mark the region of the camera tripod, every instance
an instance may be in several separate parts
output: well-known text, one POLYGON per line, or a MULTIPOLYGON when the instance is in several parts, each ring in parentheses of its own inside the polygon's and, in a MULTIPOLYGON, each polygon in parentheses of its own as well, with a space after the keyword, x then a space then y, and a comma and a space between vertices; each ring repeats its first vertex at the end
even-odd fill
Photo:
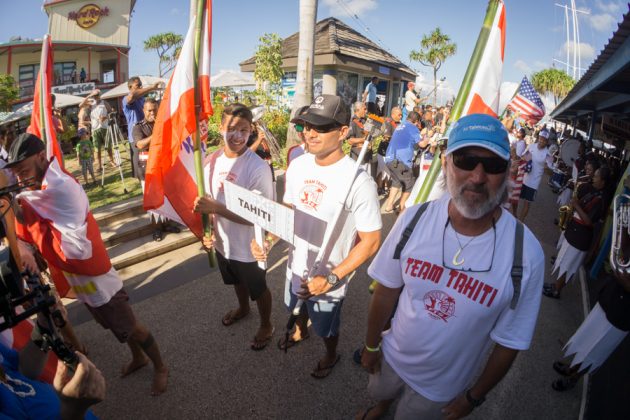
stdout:
MULTIPOLYGON (((123 139, 123 137, 117 122, 115 113, 110 113, 104 148, 108 150, 111 146, 113 150, 114 162, 117 165, 125 194, 129 194, 126 188, 122 166, 122 161, 119 149, 119 145, 123 139)), ((102 157, 100 162, 102 174, 101 186, 104 186, 105 180, 105 166, 103 166, 102 157)))

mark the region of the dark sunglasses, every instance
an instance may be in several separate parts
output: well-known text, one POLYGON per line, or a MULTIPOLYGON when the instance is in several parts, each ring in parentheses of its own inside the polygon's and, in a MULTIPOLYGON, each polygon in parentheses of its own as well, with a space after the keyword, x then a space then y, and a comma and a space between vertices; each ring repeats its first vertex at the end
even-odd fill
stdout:
POLYGON ((297 123, 293 125, 295 126, 294 127, 296 131, 296 132, 300 133, 304 131, 304 125, 297 123))
POLYGON ((503 173, 507 170, 509 162, 499 157, 483 157, 471 155, 464 153, 458 153, 454 152, 452 158, 454 165, 458 168, 467 171, 473 171, 480 163, 483 167, 484 171, 488 174, 498 174, 503 173))
POLYGON ((307 123, 305 123, 304 126, 304 131, 308 131, 312 130, 316 132, 321 134, 324 133, 328 133, 337 130, 341 128, 341 126, 337 124, 333 124, 318 126, 314 126, 307 123))

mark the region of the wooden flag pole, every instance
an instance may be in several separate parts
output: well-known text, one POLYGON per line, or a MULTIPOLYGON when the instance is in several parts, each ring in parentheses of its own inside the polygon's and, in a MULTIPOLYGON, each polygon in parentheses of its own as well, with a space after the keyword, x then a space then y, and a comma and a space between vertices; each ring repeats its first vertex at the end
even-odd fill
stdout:
MULTIPOLYGON (((445 137, 449 136, 451 123, 457 121, 460 117, 471 91, 473 81, 477 74, 478 69, 489 38, 495 16, 499 7, 501 0, 489 0, 485 18, 470 61, 456 99, 450 114, 445 137)), ((421 188, 413 204, 425 203, 436 181, 441 169, 440 149, 437 149, 433 158, 432 163, 421 188)))
MULTIPOLYGON (((196 128, 193 139, 194 147, 194 160, 198 194, 199 198, 205 196, 204 178, 202 161, 203 161, 199 123, 199 116, 201 108, 201 97, 199 83, 199 61, 202 39, 202 30, 205 13, 206 0, 191 0, 191 2, 196 2, 195 33, 195 48, 193 74, 195 99, 195 114, 196 128)), ((204 236, 208 238, 213 234, 213 228, 212 223, 208 214, 201 214, 202 219, 204 236)), ((217 267, 217 262, 215 249, 212 248, 208 251, 209 265, 213 268, 217 267)))

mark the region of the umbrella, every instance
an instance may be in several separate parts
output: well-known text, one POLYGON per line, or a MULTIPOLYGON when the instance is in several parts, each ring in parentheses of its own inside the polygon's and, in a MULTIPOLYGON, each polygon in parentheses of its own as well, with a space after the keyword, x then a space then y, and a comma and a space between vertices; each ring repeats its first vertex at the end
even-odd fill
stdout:
POLYGON ((233 87, 252 86, 256 84, 251 74, 247 74, 233 71, 229 70, 224 70, 211 77, 210 84, 213 87, 233 87))
MULTIPOLYGON (((121 84, 101 95, 101 98, 104 99, 116 98, 128 95, 129 93, 127 82, 121 84)), ((166 85, 168 81, 168 79, 151 76, 139 76, 142 82, 143 87, 146 87, 155 84, 156 82, 160 82, 166 85)))
MULTIPOLYGON (((13 112, 0 119, 0 125, 7 124, 28 117, 30 117, 33 112, 33 101, 25 104, 13 112)), ((76 106, 84 100, 84 98, 79 96, 64 94, 55 94, 56 99, 55 103, 55 107, 60 109, 72 106, 76 106)))

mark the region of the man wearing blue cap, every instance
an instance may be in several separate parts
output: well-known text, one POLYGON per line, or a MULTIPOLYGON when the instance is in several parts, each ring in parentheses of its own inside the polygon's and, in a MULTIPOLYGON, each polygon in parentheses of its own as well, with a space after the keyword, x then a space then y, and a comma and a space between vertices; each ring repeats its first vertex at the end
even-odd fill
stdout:
POLYGON ((453 127, 448 142, 444 167, 448 195, 426 205, 411 207, 399 218, 368 270, 368 274, 378 282, 370 306, 362 365, 371 373, 368 388, 369 395, 380 403, 359 414, 365 418, 376 418, 385 413, 392 401, 402 394, 394 418, 453 419, 465 416, 484 401, 486 395, 506 374, 519 351, 529 348, 540 304, 539 292, 544 276, 544 256, 541 246, 533 234, 502 207, 508 188, 510 150, 507 131, 496 118, 481 113, 462 117, 453 127), (382 331, 394 312, 390 330, 382 331), (488 349, 493 343, 494 347, 487 359, 488 349))

